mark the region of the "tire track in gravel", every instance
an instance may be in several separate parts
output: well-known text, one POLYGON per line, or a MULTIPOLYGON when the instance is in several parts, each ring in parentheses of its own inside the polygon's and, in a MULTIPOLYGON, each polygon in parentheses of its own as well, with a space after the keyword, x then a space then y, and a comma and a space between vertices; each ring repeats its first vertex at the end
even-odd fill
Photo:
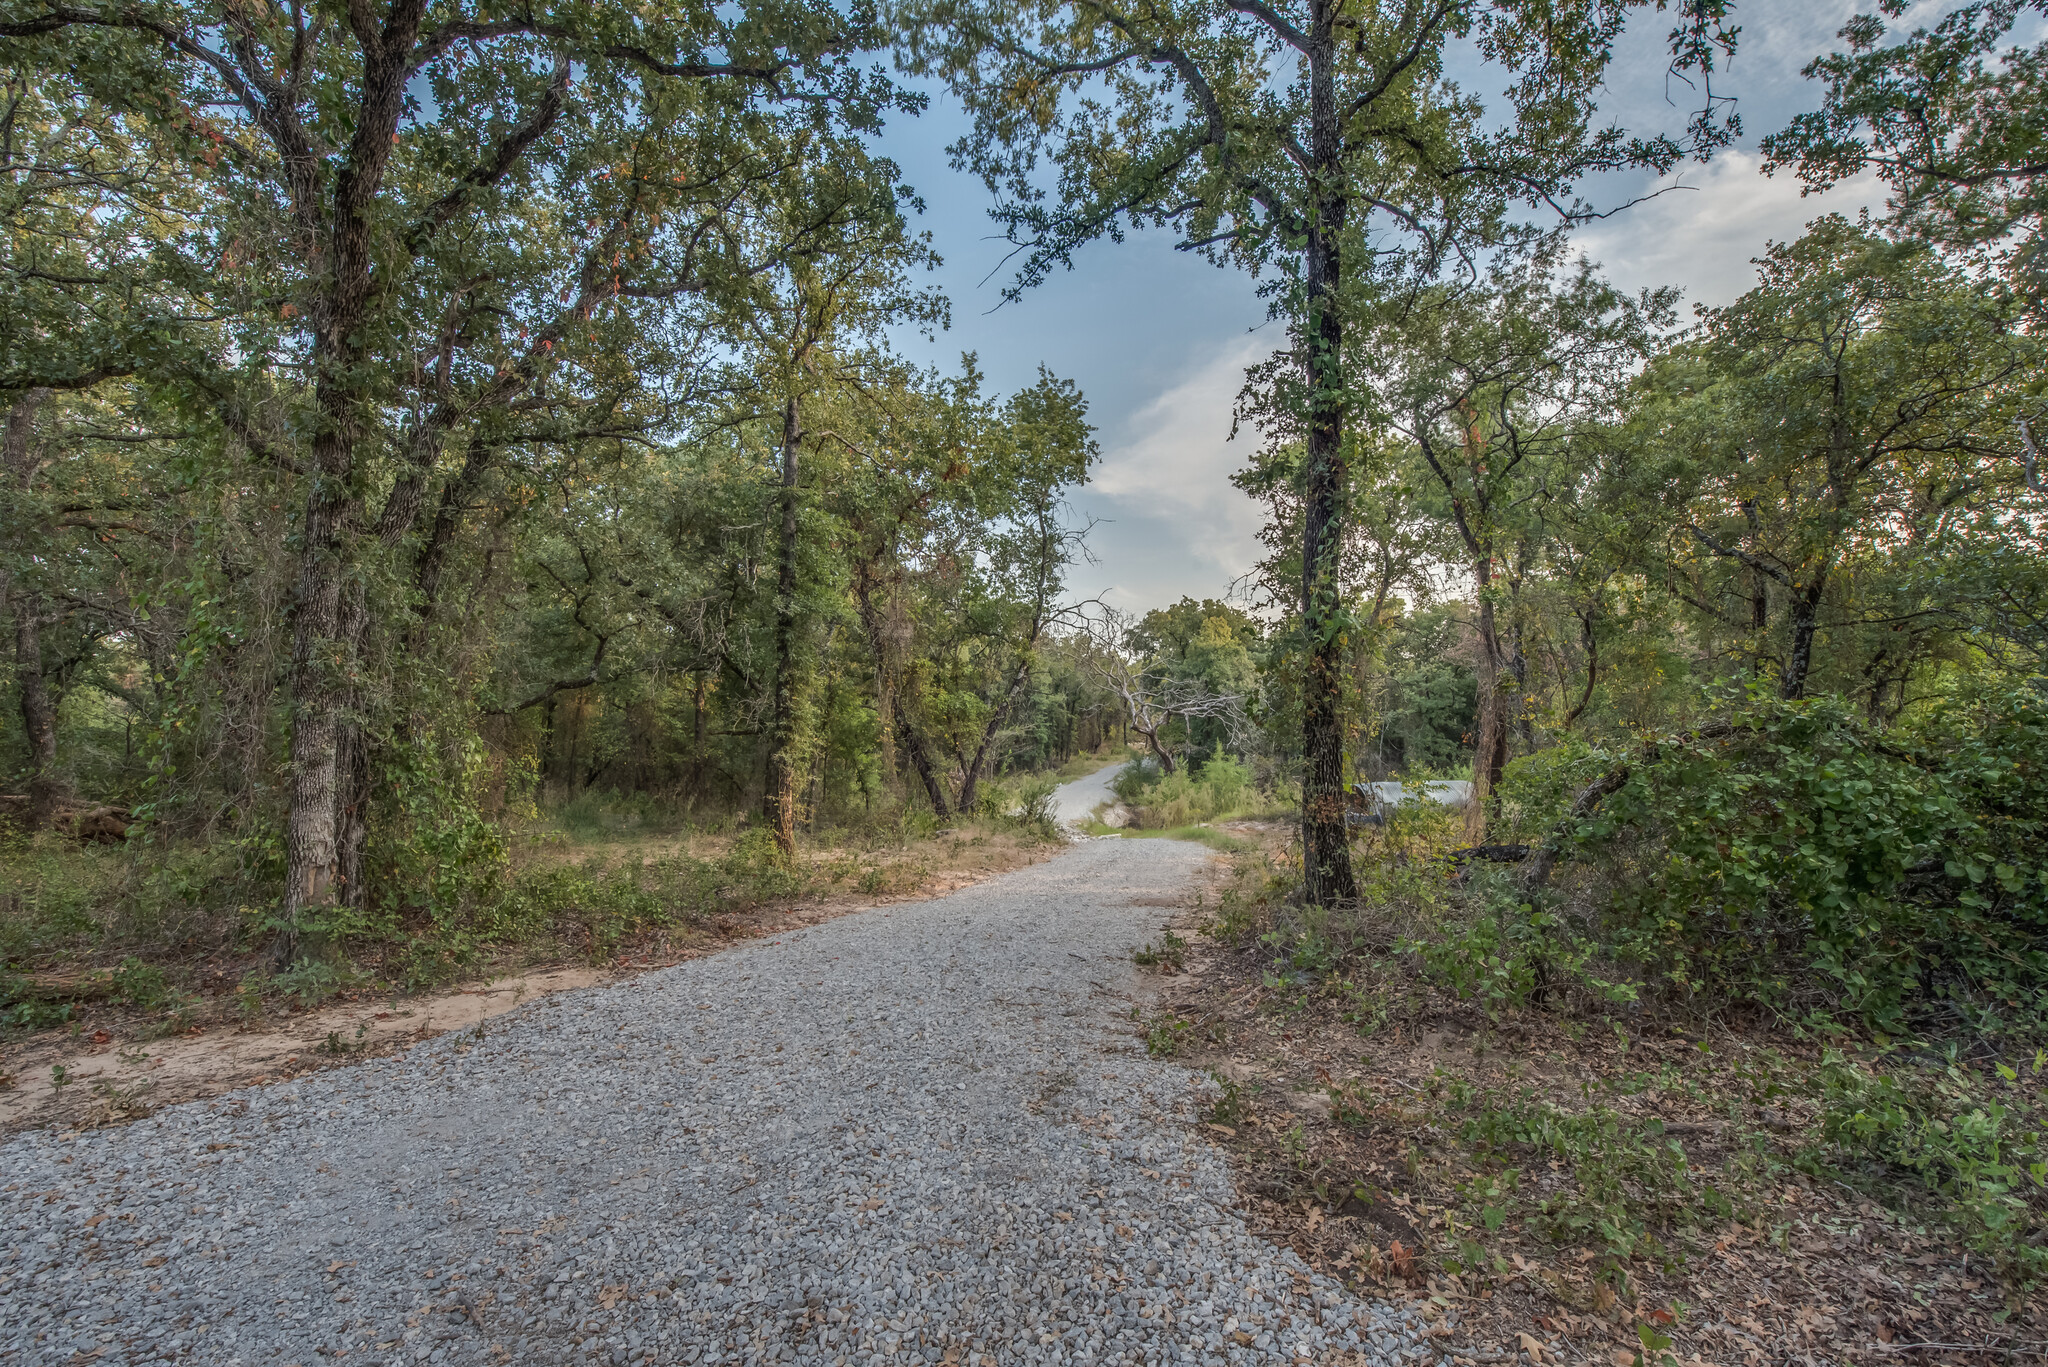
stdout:
POLYGON ((1224 1156, 1194 1136, 1192 1074, 1146 1057, 1126 1018, 1143 988, 1127 958, 1159 913, 1135 903, 1183 890, 1207 852, 1182 842, 1102 840, 949 897, 869 911, 601 988, 558 994, 492 1021, 483 1035, 445 1036, 396 1057, 176 1108, 122 1129, 79 1136, 28 1134, 0 1147, 0 1362, 417 1363, 1121 1362, 1394 1361, 1424 1356, 1415 1329, 1245 1232, 1224 1156))

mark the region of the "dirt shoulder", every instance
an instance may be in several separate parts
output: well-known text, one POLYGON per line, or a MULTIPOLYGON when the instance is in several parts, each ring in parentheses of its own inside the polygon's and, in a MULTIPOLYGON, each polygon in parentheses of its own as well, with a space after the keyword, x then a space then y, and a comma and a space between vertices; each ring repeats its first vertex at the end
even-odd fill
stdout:
MULTIPOLYGON (((79 987, 74 1018, 60 1028, 16 1033, 0 1042, 0 1137, 35 1128, 86 1129, 130 1122, 159 1108, 390 1054, 437 1035, 476 1028, 486 1020, 551 993, 605 984, 718 951, 741 941, 769 937, 874 907, 936 898, 1057 855, 1065 845, 962 830, 919 843, 890 860, 886 891, 863 893, 851 888, 721 915, 637 937, 600 962, 503 955, 462 982, 419 992, 353 990, 311 1008, 293 1008, 236 991, 249 965, 235 959, 188 966, 195 991, 175 1020, 116 1004, 94 989, 101 979, 72 970, 63 976, 79 987)), ((820 862, 839 857, 835 851, 821 851, 820 862)))
MULTIPOLYGON (((1633 1364, 2048 1361, 2042 1296, 2011 1300, 1994 1273, 1929 1211, 1869 1199, 1798 1156, 1813 1137, 1811 1107, 1790 1083, 1819 1057, 1816 1043, 1753 1023, 1698 1025, 1489 1013, 1425 986, 1418 971, 1309 988, 1277 969, 1272 947, 1213 939, 1214 909, 1233 876, 1224 870, 1154 947, 1162 995, 1141 1028, 1150 1046, 1216 1078, 1218 1095, 1204 1133, 1233 1156, 1251 1226, 1364 1293, 1404 1301, 1432 1324, 1443 1362, 1633 1364)), ((1278 851, 1287 833, 1238 824, 1233 832, 1278 851)))

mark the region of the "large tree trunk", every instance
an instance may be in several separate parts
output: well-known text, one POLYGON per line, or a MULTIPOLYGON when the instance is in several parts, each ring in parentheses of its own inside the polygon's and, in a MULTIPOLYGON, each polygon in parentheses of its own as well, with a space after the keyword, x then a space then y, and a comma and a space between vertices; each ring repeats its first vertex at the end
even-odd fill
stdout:
POLYGON ((47 686, 40 644, 41 598, 31 591, 17 594, 14 608, 16 619, 15 650, 20 712, 29 750, 26 822, 30 829, 39 829, 48 824, 62 788, 57 769, 56 734, 56 711, 47 686))
MULTIPOLYGON (((39 829, 48 823, 62 790, 56 754, 56 707, 49 691, 40 638, 44 604, 40 591, 32 584, 17 586, 6 576, 0 576, 0 608, 11 608, 15 627, 14 650, 19 710, 29 751, 25 820, 29 829, 39 829)), ((20 494, 27 495, 34 483, 35 453, 32 441, 36 416, 51 391, 39 388, 28 391, 9 409, 4 434, 5 476, 20 494)))
POLYGON ((353 503, 339 492, 340 476, 328 476, 329 460, 321 460, 322 474, 308 500, 304 540, 294 599, 294 636, 288 679, 291 697, 290 798, 286 836, 285 927, 273 948, 274 964, 283 969, 300 956, 303 929, 333 904, 338 861, 338 799, 342 716, 348 667, 340 627, 345 529, 353 503))
MULTIPOLYGON (((408 68, 427 0, 394 0, 379 31, 371 33, 372 11, 362 13, 357 31, 365 56, 354 130, 346 159, 333 178, 325 242, 314 233, 310 268, 325 283, 311 310, 317 420, 308 463, 310 474, 293 599, 293 646, 287 679, 291 700, 290 803, 286 824, 285 927, 272 948, 272 961, 280 969, 300 956, 304 929, 334 904, 340 836, 337 806, 347 682, 355 663, 342 632, 343 592, 348 581, 358 500, 354 459, 369 398, 366 313, 374 291, 371 217, 404 109, 408 68)), ((321 191, 316 179, 292 167, 303 213, 321 191)))
POLYGON ((786 857, 795 855, 795 828, 798 779, 795 750, 796 629, 796 581, 798 538, 797 492, 801 430, 797 401, 793 394, 786 400, 782 446, 781 519, 774 641, 776 667, 773 716, 770 727, 763 809, 774 838, 786 857))
POLYGON ((1311 405, 1307 437, 1302 562, 1302 620, 1307 649, 1303 704, 1304 776, 1302 798, 1302 835, 1306 899, 1315 906, 1356 897, 1348 847, 1341 716, 1342 671, 1340 559, 1346 491, 1342 452, 1344 405, 1341 363, 1343 324, 1337 299, 1342 280, 1339 244, 1347 206, 1342 189, 1341 147, 1334 90, 1336 0, 1314 0, 1309 49, 1313 185, 1306 246, 1306 316, 1303 340, 1311 405))
POLYGON ((1150 730, 1139 727, 1140 734, 1144 738, 1153 754, 1161 763, 1163 776, 1172 776, 1176 770, 1175 763, 1168 749, 1161 745, 1157 737, 1158 726, 1150 730))

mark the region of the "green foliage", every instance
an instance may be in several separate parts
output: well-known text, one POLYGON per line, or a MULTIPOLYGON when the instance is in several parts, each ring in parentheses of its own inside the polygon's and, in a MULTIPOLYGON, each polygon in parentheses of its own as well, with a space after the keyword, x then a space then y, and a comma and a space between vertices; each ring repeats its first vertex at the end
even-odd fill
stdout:
POLYGON ((144 1010, 154 1010, 169 1002, 173 995, 161 968, 130 956, 114 969, 111 975, 115 999, 144 1010))
POLYGON ((1132 955, 1133 962, 1143 967, 1162 967, 1172 971, 1181 971, 1185 966, 1185 954, 1189 942, 1169 927, 1156 945, 1149 941, 1132 955))
POLYGON ((1695 1174, 1680 1143, 1665 1133, 1662 1120, 1631 1117, 1597 1101, 1582 1111, 1565 1111, 1535 1092, 1517 1095, 1479 1088, 1456 1078, 1438 1081, 1455 1116, 1457 1136, 1493 1174, 1467 1191, 1468 1201, 1492 1229, 1509 1213, 1527 1219, 1556 1243, 1597 1245, 1611 1258, 1626 1260, 1654 1248, 1677 1230, 1714 1228, 1736 1212, 1731 1196, 1695 1174), (1554 1160, 1572 1179, 1551 1195, 1533 1195, 1522 1191, 1521 1176, 1532 1161, 1554 1160))
POLYGON ((1661 743, 1570 837, 1572 849, 1595 863, 1600 876, 1562 910, 1618 960, 1637 967, 1664 989, 1690 994, 1710 986, 1782 1005, 1820 1003, 1892 1028, 1955 1011, 1987 1024, 2017 1012, 2034 1019, 2048 997, 2048 701, 2030 687, 1967 692, 1931 705, 1910 725, 1881 737, 1855 712, 1831 698, 1795 704, 1755 696, 1730 709, 1726 730, 1661 743))
POLYGON ((1146 1024, 1144 1035, 1147 1053, 1154 1058, 1169 1058, 1175 1056, 1180 1050, 1186 1037, 1192 1029, 1192 1022, 1174 1016, 1169 1013, 1158 1016, 1146 1024))
POLYGON ((1149 760, 1134 760, 1121 771, 1111 784, 1121 800, 1136 809, 1138 830, 1178 829, 1240 813, 1259 799, 1250 767, 1228 756, 1208 760, 1196 773, 1184 766, 1165 776, 1149 760))
POLYGON ((1869 1162, 1906 1176, 1940 1199, 1946 1218, 1959 1227, 1974 1248, 1994 1259, 2002 1276, 2022 1286, 2048 1278, 2048 1145, 2044 1145, 2038 1080, 2043 1061, 2037 1054, 2027 1083, 2020 1083, 2020 1069, 1997 1064, 2001 1086, 1955 1061, 1917 1065, 1897 1059, 1887 1072, 1853 1062, 1830 1049, 1820 1070, 1822 1155, 1843 1163, 1848 1174, 1868 1176, 1869 1162))

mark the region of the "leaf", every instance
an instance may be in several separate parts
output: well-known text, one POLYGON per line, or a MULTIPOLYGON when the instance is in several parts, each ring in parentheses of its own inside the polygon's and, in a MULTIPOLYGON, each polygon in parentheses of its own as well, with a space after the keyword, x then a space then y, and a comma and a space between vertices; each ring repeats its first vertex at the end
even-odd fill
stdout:
POLYGON ((1520 1332, 1517 1337, 1521 1348, 1526 1351, 1533 1362, 1540 1364, 1545 1361, 1541 1343, 1527 1332, 1520 1332))

